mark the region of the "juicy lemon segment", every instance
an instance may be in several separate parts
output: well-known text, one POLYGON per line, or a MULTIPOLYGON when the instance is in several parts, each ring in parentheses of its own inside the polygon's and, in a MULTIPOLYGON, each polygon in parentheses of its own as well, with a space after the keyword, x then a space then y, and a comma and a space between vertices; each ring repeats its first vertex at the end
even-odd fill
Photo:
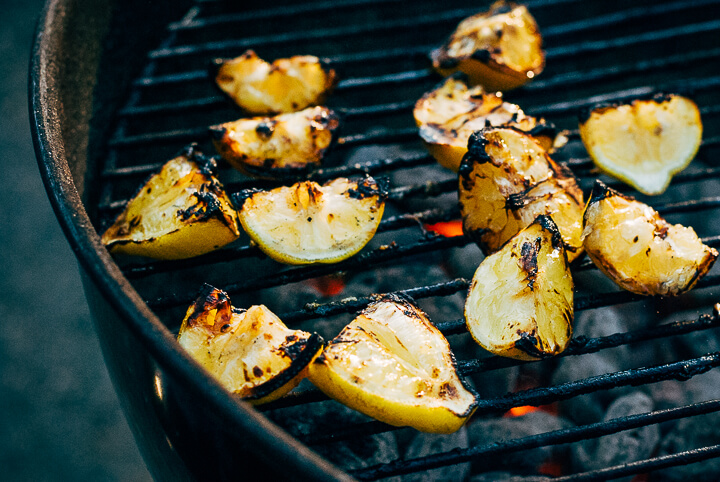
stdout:
POLYGON ((318 335, 287 328, 279 318, 263 305, 253 306, 246 311, 233 308, 226 293, 209 285, 205 285, 195 303, 189 307, 179 332, 178 341, 189 354, 228 390, 253 404, 267 403, 281 397, 297 386, 307 373, 307 366, 322 350, 322 340, 318 335))
POLYGON ((332 263, 348 258, 362 249, 372 238, 381 220, 387 195, 386 188, 369 177, 356 183, 344 178, 334 180, 322 186, 314 182, 306 181, 268 191, 251 192, 243 202, 239 217, 243 227, 248 234, 268 256, 280 262, 291 264, 332 263))
POLYGON ((237 239, 240 234, 236 213, 220 182, 212 174, 214 160, 205 157, 191 146, 183 154, 167 162, 157 174, 153 175, 129 202, 124 210, 102 236, 102 241, 111 252, 162 259, 182 259, 197 256, 217 249, 237 239))
POLYGON ((220 155, 238 170, 250 175, 264 177, 276 177, 311 167, 320 165, 326 151, 333 141, 334 132, 339 125, 339 119, 333 111, 325 107, 314 107, 298 112, 270 117, 247 118, 211 127, 210 130, 214 145, 220 155))
POLYGON ((407 299, 392 294, 369 306, 331 341, 323 352, 310 366, 308 375, 311 382, 329 396, 350 407, 383 422, 396 426, 409 426, 424 432, 449 433, 457 431, 471 415, 477 404, 476 396, 466 388, 457 373, 454 359, 447 341, 437 328, 429 322, 426 315, 407 299))
POLYGON ((449 77, 435 89, 427 93, 415 104, 414 115, 421 137, 429 151, 441 165, 454 171, 458 170, 463 156, 467 151, 468 140, 471 134, 488 126, 512 125, 533 136, 547 150, 552 149, 556 132, 553 126, 540 119, 525 115, 519 106, 503 101, 502 96, 485 92, 482 86, 468 88, 465 75, 460 72, 449 77))
POLYGON ((485 258, 474 275, 465 304, 465 315, 467 328, 478 344, 494 354, 524 360, 533 360, 562 353, 571 340, 574 311, 573 304, 573 282, 560 234, 550 216, 539 216, 533 223, 515 236, 499 251, 485 258))
POLYGON ((470 137, 468 152, 464 158, 459 173, 459 202, 463 223, 463 230, 477 242, 486 254, 493 253, 522 229, 528 226, 540 215, 551 215, 562 236, 569 261, 576 259, 582 252, 582 215, 584 207, 583 195, 572 173, 555 163, 533 138, 520 130, 511 127, 485 128, 470 137))
POLYGON ((599 107, 590 111, 580 123, 580 134, 586 149, 597 166, 607 173, 622 180, 644 194, 653 195, 660 194, 666 190, 673 175, 685 168, 695 156, 701 143, 703 128, 698 107, 691 99, 677 95, 659 95, 649 100, 635 100, 627 104, 599 107))
POLYGON ((689 290, 710 270, 718 255, 716 250, 703 244, 692 228, 667 223, 657 212, 647 205, 607 187, 597 180, 584 215, 583 240, 586 252, 598 268, 619 286, 634 293, 645 295, 675 296, 689 290))
POLYGON ((431 53, 434 68, 444 76, 457 71, 465 72, 473 85, 482 85, 488 91, 505 91, 521 86, 543 71, 545 63, 545 57, 542 48, 542 39, 537 24, 525 6, 499 1, 492 5, 488 12, 480 13, 463 20, 450 37, 446 44, 431 53))
POLYGON ((326 95, 334 86, 337 80, 334 69, 326 68, 318 58, 313 56, 297 56, 276 60, 271 64, 258 57, 254 51, 248 50, 239 57, 220 62, 216 73, 215 80, 219 88, 232 98, 245 111, 254 114, 287 113, 301 110, 309 106, 322 104, 326 95))

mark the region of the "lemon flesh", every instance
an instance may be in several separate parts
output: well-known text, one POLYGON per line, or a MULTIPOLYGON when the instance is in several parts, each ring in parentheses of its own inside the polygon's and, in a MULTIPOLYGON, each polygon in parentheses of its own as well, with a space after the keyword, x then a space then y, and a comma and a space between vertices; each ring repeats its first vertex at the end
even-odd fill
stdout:
POLYGON ((467 328, 478 344, 494 354, 524 360, 533 360, 555 355, 562 352, 568 345, 572 337, 573 305, 573 282, 557 227, 549 216, 539 216, 536 221, 516 235, 499 251, 485 258, 474 274, 465 304, 465 315, 467 328))
POLYGON ((459 173, 459 202, 463 223, 463 230, 479 244, 486 254, 491 254, 521 230, 530 225, 538 215, 551 215, 559 230, 570 262, 582 254, 582 215, 584 207, 583 195, 572 173, 556 164, 534 138, 519 130, 511 127, 485 128, 470 137, 468 153, 464 158, 459 173))
POLYGON ((217 249, 237 239, 240 234, 236 212, 218 180, 212 176, 206 164, 211 161, 190 147, 186 153, 167 162, 157 174, 153 175, 131 200, 113 224, 102 234, 102 241, 111 252, 162 259, 180 259, 194 257, 217 249))
POLYGON ((488 12, 483 12, 465 19, 461 22, 445 44, 431 54, 434 68, 444 76, 457 71, 465 72, 473 85, 482 85, 488 91, 504 91, 519 87, 541 73, 544 68, 545 62, 541 36, 537 24, 525 6, 519 6, 512 3, 500 1, 493 4, 488 12))
POLYGON ((339 178, 323 186, 310 181, 299 182, 289 187, 281 187, 272 190, 252 193, 243 203, 239 215, 242 226, 263 252, 276 261, 291 264, 332 263, 348 258, 362 249, 373 237, 382 217, 386 195, 385 189, 369 177, 357 183, 344 178, 339 178))
POLYGON ((597 181, 584 215, 583 240, 586 252, 598 268, 619 286, 634 293, 645 295, 675 296, 689 290, 710 270, 718 255, 716 250, 703 244, 691 227, 669 224, 651 207, 622 194, 597 181))
POLYGON ((326 69, 316 56, 297 56, 276 60, 271 64, 258 57, 254 51, 249 50, 237 58, 225 61, 220 64, 215 79, 219 88, 227 94, 244 110, 253 114, 287 113, 301 110, 309 106, 322 104, 327 93, 336 83, 335 70, 326 69))
POLYGON ((253 404, 267 403, 281 397, 297 386, 307 373, 306 367, 321 350, 323 341, 317 336, 300 330, 292 330, 286 327, 281 320, 263 305, 252 306, 247 310, 233 309, 226 293, 206 284, 195 303, 189 308, 181 326, 178 338, 180 344, 191 356, 229 391, 253 404))
POLYGON ((673 175, 685 168, 695 156, 701 143, 703 129, 698 107, 692 100, 678 95, 666 95, 647 100, 635 100, 631 103, 594 109, 580 125, 580 135, 589 154, 597 166, 605 172, 627 183, 644 194, 655 195, 663 193, 667 188, 673 175))
POLYGON ((454 171, 458 170, 463 156, 467 151, 468 140, 471 134, 487 126, 513 125, 535 137, 547 151, 552 148, 555 131, 554 127, 543 120, 525 115, 519 106, 506 102, 497 94, 485 92, 482 86, 468 88, 464 74, 454 74, 448 78, 434 90, 427 93, 417 101, 414 110, 414 116, 419 129, 419 133, 429 151, 441 165, 454 171))
POLYGON ((471 415, 477 405, 476 396, 464 386, 456 371, 454 359, 446 339, 428 320, 426 315, 406 299, 395 296, 389 296, 369 306, 336 337, 310 366, 308 379, 327 395, 350 407, 376 419, 395 426, 409 426, 424 432, 451 433, 459 429, 471 415))

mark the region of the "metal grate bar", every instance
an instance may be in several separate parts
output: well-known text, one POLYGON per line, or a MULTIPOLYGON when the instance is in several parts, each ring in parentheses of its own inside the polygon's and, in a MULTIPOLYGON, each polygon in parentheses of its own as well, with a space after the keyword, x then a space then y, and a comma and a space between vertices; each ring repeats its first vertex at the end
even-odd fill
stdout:
POLYGON ((368 24, 357 24, 319 29, 279 33, 263 36, 251 37, 162 48, 150 51, 148 57, 155 60, 160 59, 227 51, 287 44, 310 40, 321 40, 379 33, 379 32, 409 30, 445 22, 450 22, 472 14, 468 8, 437 13, 368 24))
MULTIPOLYGON (((451 465, 485 457, 493 456, 546 446, 571 443, 616 433, 641 427, 720 411, 720 400, 713 400, 686 406, 638 414, 583 426, 557 430, 545 433, 492 444, 435 454, 428 457, 395 462, 358 469, 349 473, 361 480, 374 480, 395 475, 399 475, 451 465)), ((555 481, 586 480, 581 478, 574 478, 578 475, 551 479, 555 481)), ((602 480, 607 479, 613 473, 607 472, 602 480)), ((671 465, 680 465, 677 462, 671 465)))
POLYGON ((580 56, 595 52, 605 52, 612 49, 616 49, 625 48, 631 45, 641 44, 673 39, 679 37, 700 34, 705 34, 720 30, 720 21, 714 20, 693 24, 689 24, 678 27, 671 28, 640 34, 598 41, 591 41, 565 46, 546 49, 546 59, 551 61, 580 56))
MULTIPOLYGON (((432 45, 415 45, 405 48, 391 48, 380 50, 342 54, 327 57, 323 57, 323 61, 334 67, 347 64, 359 63, 371 61, 388 61, 418 57, 426 58, 428 52, 436 46, 432 45)), ((133 85, 137 87, 143 87, 196 81, 201 80, 208 80, 208 75, 207 70, 193 70, 171 74, 154 76, 142 77, 136 80, 133 85)))
MULTIPOLYGON (((360 6, 367 6, 400 3, 401 0, 349 0, 343 3, 335 2, 326 2, 308 3, 304 5, 283 6, 278 8, 234 14, 217 15, 196 20, 186 25, 179 23, 173 23, 169 25, 168 30, 188 30, 215 26, 223 24, 262 20, 271 20, 286 17, 294 17, 299 14, 316 13, 343 8, 354 8, 360 6)), ((535 1, 530 0, 524 3, 531 9, 571 2, 571 0, 535 1)), ((477 12, 477 9, 466 9, 467 15, 471 15, 477 12)))
MULTIPOLYGON (((462 236, 451 237, 433 236, 413 244, 401 245, 387 245, 331 265, 314 265, 290 269, 273 274, 262 276, 227 286, 225 291, 232 293, 268 288, 305 280, 340 272, 348 272, 366 269, 388 262, 419 254, 468 245, 472 241, 462 236)), ((135 267, 130 270, 124 269, 124 273, 130 278, 134 278, 191 267, 206 265, 210 262, 225 262, 254 255, 262 255, 257 248, 244 247, 227 253, 223 256, 213 257, 208 261, 204 259, 192 259, 185 262, 167 262, 135 267)), ((410 225, 417 224, 418 220, 404 218, 400 219, 410 225)), ((176 301, 181 303, 185 299, 176 301)), ((167 300, 161 304, 171 302, 167 300)))
MULTIPOLYGON (((309 303, 299 310, 282 314, 281 319, 291 322, 305 321, 314 318, 353 312, 360 310, 382 295, 378 295, 326 303, 309 303)), ((600 293, 575 297, 575 312, 612 305, 632 302, 646 298, 626 291, 616 291, 605 293, 600 293)), ((394 294, 405 294, 417 299, 430 297, 451 295, 468 288, 470 282, 462 277, 448 282, 398 291, 394 294)), ((720 275, 707 275, 696 284, 695 290, 720 285, 720 275)), ((182 304, 188 304, 193 300, 189 300, 182 304)))
MULTIPOLYGON (((667 338, 718 327, 720 323, 720 317, 716 309, 712 316, 704 314, 693 320, 673 322, 649 328, 642 329, 595 338, 579 337, 573 338, 567 349, 555 357, 559 359, 568 356, 578 356, 594 353, 606 349, 663 338, 667 338)), ((458 362, 458 371, 463 376, 475 373, 497 370, 532 363, 539 361, 524 361, 498 356, 491 356, 481 360, 467 360, 458 362)), ((312 387, 301 392, 291 393, 282 399, 258 408, 263 411, 272 410, 308 403, 316 402, 329 399, 319 389, 312 387)), ((464 319, 449 322, 433 323, 445 336, 461 334, 466 332, 464 319)))
POLYGON ((564 477, 554 478, 553 481, 565 482, 576 481, 602 481, 619 478, 628 475, 635 475, 671 467, 696 463, 720 456, 720 445, 709 446, 668 455, 656 457, 644 460, 584 473, 564 477))
MULTIPOLYGON (((395 31, 416 29, 425 26, 429 26, 456 21, 477 13, 477 9, 463 8, 395 20, 356 25, 349 25, 340 27, 293 32, 275 33, 271 35, 202 43, 161 48, 148 52, 148 58, 153 59, 176 57, 236 49, 255 48, 266 46, 310 40, 337 38, 345 38, 350 36, 376 33, 386 31, 395 31)), ((569 3, 576 3, 582 0, 548 0, 535 2, 525 2, 529 7, 545 5, 555 5, 569 3)))
MULTIPOLYGON (((251 279, 227 289, 236 292, 269 287, 312 278, 337 271, 357 270, 361 267, 372 269, 376 263, 382 262, 394 252, 398 255, 408 256, 421 252, 426 252, 456 246, 464 246, 471 243, 470 239, 464 236, 455 236, 453 244, 446 244, 430 237, 413 245, 398 247, 383 247, 357 256, 345 262, 323 267, 322 273, 318 274, 318 267, 295 268, 272 276, 264 276, 257 279, 251 279), (424 245, 434 243, 432 248, 424 245)), ((135 279, 155 274, 201 266, 209 266, 215 263, 223 263, 252 256, 265 257, 257 247, 244 246, 237 248, 230 248, 189 259, 174 261, 155 261, 150 263, 127 265, 122 268, 126 277, 135 279)), ((384 219, 377 230, 381 232, 451 220, 460 218, 457 207, 445 210, 435 209, 417 213, 411 213, 384 219)), ((662 214, 693 212, 720 207, 720 196, 660 205, 653 207, 662 214)), ((582 270, 592 268, 592 264, 587 262, 577 267, 582 270)), ((458 181, 450 180, 455 186, 458 181)))
POLYGON ((332 10, 334 13, 342 9, 348 9, 360 7, 369 7, 380 5, 399 3, 403 0, 348 0, 341 2, 329 1, 289 5, 233 14, 218 15, 210 17, 200 18, 188 23, 177 22, 169 24, 168 31, 175 31, 193 30, 201 28, 214 27, 222 24, 246 22, 254 22, 260 20, 274 20, 284 18, 290 18, 309 13, 315 14, 332 10))
MULTIPOLYGON (((677 379, 686 380, 720 366, 720 352, 699 357, 647 368, 630 369, 587 378, 582 380, 546 387, 541 387, 508 394, 497 398, 480 400, 475 416, 481 413, 490 414, 502 413, 516 406, 538 406, 599 391, 628 386, 635 386, 667 380, 677 379)), ((339 428, 335 433, 311 435, 302 440, 308 445, 318 445, 396 430, 399 428, 376 421, 371 421, 339 428)))
MULTIPOLYGON (((665 86, 644 86, 563 102, 533 107, 526 109, 528 114, 536 116, 546 116, 566 114, 580 111, 581 109, 602 103, 626 101, 639 97, 650 95, 659 91, 686 91, 691 89, 695 92, 717 88, 720 84, 720 76, 713 77, 689 79, 680 86, 676 83, 665 86)), ((207 126, 201 127, 143 134, 131 136, 116 136, 109 141, 110 146, 117 148, 126 148, 161 142, 163 143, 204 139, 209 137, 207 126)), ((417 127, 397 129, 378 133, 366 133, 349 136, 338 139, 338 146, 351 146, 372 143, 381 143, 396 142, 416 137, 417 127)), ((389 104, 397 108, 399 104, 389 104)), ((379 108, 370 107, 374 110, 379 108)))
MULTIPOLYGON (((632 8, 622 12, 613 13, 589 19, 543 28, 543 36, 546 40, 558 36, 606 27, 640 18, 646 21, 649 17, 668 14, 678 11, 685 11, 689 8, 696 8, 718 3, 718 0, 706 0, 690 4, 684 1, 650 7, 632 8)), ((161 85, 165 83, 174 83, 207 79, 207 70, 198 70, 156 77, 144 77, 137 80, 134 85, 140 86, 161 85)), ((394 56, 407 57, 410 51, 406 49, 396 49, 394 56)), ((419 53, 425 54, 431 50, 434 46, 426 46, 419 53)), ((205 21, 201 19, 185 25, 191 26, 205 21)), ((293 10, 284 6, 279 10, 283 13, 293 10)), ((341 59, 329 59, 332 64, 339 63, 341 59)), ((384 59, 389 53, 379 53, 384 59)), ((687 55, 693 56, 693 52, 687 55)), ((358 0, 362 2, 368 0, 358 0)), ((416 49, 413 53, 418 53, 416 49)), ((313 5, 309 4, 303 7, 313 5)))

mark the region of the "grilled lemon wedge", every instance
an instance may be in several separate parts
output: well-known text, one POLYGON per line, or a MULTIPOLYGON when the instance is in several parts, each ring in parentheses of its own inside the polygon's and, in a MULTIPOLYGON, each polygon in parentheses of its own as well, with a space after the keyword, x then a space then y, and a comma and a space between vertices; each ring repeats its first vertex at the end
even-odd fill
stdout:
POLYGON ((468 139, 472 133, 487 126, 512 125, 531 135, 548 151, 552 149, 556 131, 553 126, 540 119, 525 115, 519 106, 503 101, 502 96, 492 93, 486 93, 482 85, 468 88, 465 74, 456 72, 433 90, 427 93, 415 104, 414 115, 420 136, 431 154, 441 165, 454 171, 458 171, 463 155, 467 152, 468 139))
POLYGON ((677 95, 657 95, 651 99, 632 101, 626 104, 596 107, 582 116, 579 130, 583 143, 594 162, 603 171, 627 183, 644 194, 655 195, 663 193, 667 188, 673 175, 685 168, 695 156, 701 143, 703 127, 698 107, 691 99, 677 95))
POLYGON ((307 373, 307 365, 322 351, 323 342, 319 335, 287 328, 279 318, 263 305, 253 306, 247 310, 234 309, 226 292, 205 284, 194 304, 189 307, 180 329, 178 341, 185 350, 229 391, 255 405, 270 402, 281 397, 297 386, 307 373))
POLYGON ((240 234, 236 213, 220 182, 211 174, 215 166, 213 159, 205 157, 191 145, 182 154, 166 163, 158 173, 152 176, 129 202, 124 210, 102 236, 102 241, 111 252, 150 257, 158 259, 182 259, 196 256, 212 251, 237 239, 240 234))
POLYGON ((426 315, 407 299, 396 295, 386 295, 383 299, 370 305, 329 343, 324 351, 310 366, 308 376, 311 382, 329 396, 350 407, 383 422, 396 426, 409 426, 424 432, 449 433, 457 431, 471 415, 477 404, 476 396, 466 388, 457 373, 453 356, 447 341, 437 328, 429 322, 426 315))
POLYGON ((264 253, 277 261, 290 264, 333 263, 350 257, 359 251, 372 239, 382 217, 387 191, 386 187, 369 177, 356 183, 344 178, 336 179, 322 186, 314 182, 306 181, 268 191, 240 193, 235 199, 238 206, 242 206, 238 215, 243 228, 264 253))
POLYGON ((530 225, 539 214, 551 215, 561 234, 566 248, 568 259, 573 262, 582 252, 582 231, 583 195, 572 173, 555 163, 541 146, 529 135, 513 127, 485 128, 470 137, 467 154, 464 158, 459 171, 459 201, 464 231, 477 242, 486 254, 494 252, 522 229, 530 225))
POLYGON ((657 212, 647 205, 607 187, 600 181, 596 181, 591 197, 584 214, 583 240, 586 252, 598 268, 619 286, 634 293, 645 295, 675 296, 689 290, 710 270, 718 255, 716 250, 703 244, 692 228, 668 224, 657 212))
POLYGON ((574 311, 573 304, 573 283, 560 233, 550 216, 539 216, 532 224, 518 233, 499 251, 485 258, 474 274, 465 304, 465 315, 467 328, 477 343, 494 354, 524 360, 531 360, 556 355, 564 350, 571 340, 574 311))
POLYGON ((215 80, 219 88, 228 95, 244 110, 253 114, 287 113, 301 110, 309 106, 322 104, 326 95, 334 86, 336 82, 335 71, 326 67, 316 56, 297 56, 276 60, 271 64, 258 57, 254 51, 249 50, 235 59, 216 61, 217 70, 215 80))
POLYGON ((311 168, 320 165, 326 151, 333 141, 333 135, 339 124, 339 120, 333 111, 325 107, 314 107, 298 112, 270 117, 260 117, 240 119, 236 121, 210 127, 210 132, 218 153, 234 167, 242 172, 253 176, 274 178, 292 176, 311 168))
POLYGON ((480 13, 465 19, 461 22, 445 44, 432 52, 431 57, 435 69, 444 76, 457 71, 465 72, 473 85, 482 85, 488 91, 504 91, 519 87, 543 71, 545 63, 545 57, 542 48, 542 40, 537 24, 526 8, 509 2, 500 1, 493 4, 488 12, 480 13))

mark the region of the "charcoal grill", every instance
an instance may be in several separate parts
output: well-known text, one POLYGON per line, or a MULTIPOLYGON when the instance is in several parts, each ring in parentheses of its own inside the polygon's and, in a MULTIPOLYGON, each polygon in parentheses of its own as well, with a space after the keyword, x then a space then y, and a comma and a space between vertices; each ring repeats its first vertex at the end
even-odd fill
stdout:
MULTIPOLYGON (((317 455, 312 448, 398 429, 377 422, 345 423, 295 439, 265 416, 295 406, 318 403, 326 397, 309 386, 258 411, 230 396, 181 351, 173 340, 183 313, 204 281, 228 291, 237 306, 262 296, 273 297, 309 280, 377 272, 380 278, 385 267, 440 260, 471 244, 467 238, 432 235, 424 226, 457 218, 455 177, 436 166, 420 145, 410 112, 416 99, 440 80, 428 67, 427 55, 463 18, 486 7, 458 2, 371 0, 276 2, 271 7, 214 0, 154 5, 139 1, 50 0, 44 10, 33 52, 30 82, 31 110, 36 152, 49 197, 79 261, 91 310, 109 369, 134 434, 152 474, 160 480, 221 480, 253 475, 318 480, 356 479, 368 480, 426 470, 472 460, 484 460, 538 447, 573 443, 639 427, 720 411, 718 399, 489 444, 344 471, 317 455), (333 266, 283 268, 266 259, 246 241, 192 260, 168 262, 113 261, 96 235, 117 213, 142 180, 189 141, 211 153, 206 126, 235 119, 241 115, 209 82, 206 68, 211 58, 236 56, 249 47, 268 59, 306 53, 320 56, 338 70, 342 79, 328 103, 345 117, 344 132, 325 167, 310 175, 317 180, 368 174, 391 177, 390 211, 382 222, 377 240, 359 255, 333 266)), ((570 144, 557 158, 575 170, 586 192, 597 175, 577 140, 577 113, 584 107, 667 91, 689 93, 701 107, 705 129, 701 151, 688 169, 676 176, 667 195, 646 200, 664 215, 693 225, 708 245, 719 247, 718 196, 700 194, 717 192, 720 167, 713 159, 719 140, 720 1, 584 2, 577 0, 536 0, 526 2, 540 24, 547 53, 547 70, 532 83, 505 96, 533 115, 542 115, 570 132, 570 144)), ((600 338, 576 338, 562 357, 576 357, 621 346, 638 346, 656 339, 668 341, 720 326, 720 314, 714 309, 720 277, 714 269, 695 290, 674 301, 647 299, 610 287, 596 291, 594 267, 586 260, 573 268, 579 277, 575 313, 614 306, 650 312, 656 320, 640 328, 600 338), (671 315, 678 307, 697 315, 673 322, 671 315)), ((546 384, 482 400, 475 417, 497 417, 515 406, 541 405, 614 388, 690 378, 720 365, 720 353, 714 352, 554 385, 546 384)), ((288 325, 310 329, 320 320, 337 315, 348 319, 378 295, 370 291, 355 297, 320 295, 279 313, 288 325)), ((720 456, 720 446, 714 445, 583 473, 567 472, 556 480, 599 480, 646 473, 720 456)), ((437 303, 468 288, 467 277, 426 285, 397 286, 396 291, 437 303)), ((487 372, 526 363, 493 357, 458 360, 463 375, 487 372)), ((249 180, 221 165, 220 177, 231 192, 272 183, 249 180)), ((446 335, 466 336, 462 319, 433 319, 446 335)), ((611 186, 635 195, 627 186, 610 181, 611 186)), ((540 371, 555 361, 534 362, 540 371)))

